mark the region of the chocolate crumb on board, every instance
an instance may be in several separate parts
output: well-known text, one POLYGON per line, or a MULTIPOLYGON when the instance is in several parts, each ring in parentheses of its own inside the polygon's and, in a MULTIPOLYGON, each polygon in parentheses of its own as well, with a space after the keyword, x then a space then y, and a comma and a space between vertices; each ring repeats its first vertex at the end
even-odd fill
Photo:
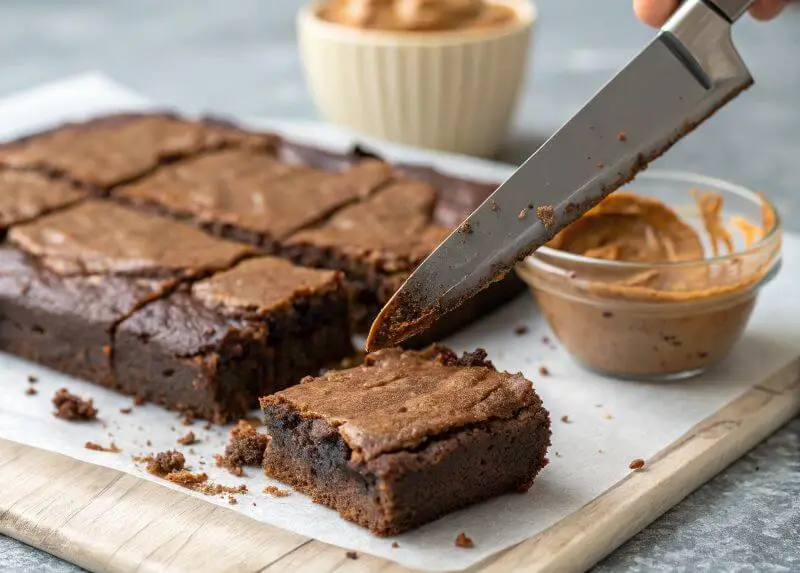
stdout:
POLYGON ((543 344, 547 345, 550 344, 550 340, 549 337, 545 336, 543 336, 541 340, 543 344))
POLYGON ((565 415, 561 416, 561 421, 564 423, 571 423, 571 421, 568 416, 569 415, 565 415))
POLYGON ((192 411, 187 411, 183 413, 182 425, 186 426, 190 426, 194 424, 195 419, 195 415, 192 411))
POLYGON ((349 559, 353 560, 357 560, 359 557, 358 553, 354 551, 347 551, 345 556, 349 559))
POLYGON ((134 405, 136 406, 140 406, 144 405, 145 401, 145 399, 143 397, 139 396, 135 396, 134 399, 134 405))
POLYGON ((124 408, 120 408, 119 411, 121 414, 125 414, 126 415, 131 413, 132 412, 132 408, 128 407, 124 408))
POLYGON ((537 217, 542 223, 548 229, 554 226, 555 222, 554 206, 550 205, 543 205, 536 208, 536 213, 537 217))
POLYGON ((188 446, 193 444, 197 442, 194 432, 190 431, 188 433, 178 438, 177 443, 181 445, 188 446))
POLYGON ((610 414, 605 414, 604 418, 607 420, 612 420, 615 418, 610 414))
POLYGON ((34 387, 30 386, 25 390, 25 394, 29 396, 32 396, 38 394, 38 392, 34 387))
POLYGON ((528 214, 528 207, 524 208, 519 212, 518 217, 519 220, 522 220, 526 218, 528 214))
POLYGON ((460 532, 457 537, 455 541, 455 546, 462 548, 470 548, 474 547, 474 544, 471 538, 470 538, 462 532, 460 532))
POLYGON ((217 466, 218 467, 226 469, 233 475, 240 477, 244 475, 243 467, 233 464, 226 456, 219 454, 214 454, 213 457, 217 466))
POLYGON ((28 375, 27 378, 28 382, 32 384, 36 383, 38 382, 38 378, 36 376, 32 375, 28 375))
POLYGON ((629 467, 632 470, 639 470, 643 469, 645 465, 645 461, 643 459, 637 458, 630 462, 629 467))
POLYGON ((275 486, 264 486, 263 493, 277 497, 286 497, 290 495, 290 492, 275 486))
POLYGON ((459 232, 467 234, 471 234, 473 231, 471 224, 469 221, 464 221, 458 228, 459 232))
POLYGON ((204 424, 203 429, 207 431, 211 430, 213 426, 213 422, 209 421, 204 424))
POLYGON ((122 450, 112 441, 108 448, 101 445, 93 442, 86 442, 84 446, 86 449, 96 451, 112 453, 120 453, 122 450))
POLYGON ((529 330, 527 326, 523 325, 520 325, 515 328, 514 332, 517 336, 521 336, 527 334, 529 330))
POLYGON ((542 376, 549 376, 550 373, 548 368, 545 366, 541 366, 539 369, 539 374, 542 376))
POLYGON ((229 495, 228 499, 228 503, 231 505, 236 505, 238 502, 236 498, 232 495, 229 495))
POLYGON ((54 395, 52 402, 56 408, 55 417, 71 421, 87 421, 96 420, 98 411, 94 406, 92 398, 87 400, 72 394, 65 388, 61 388, 54 395))
POLYGON ((622 142, 628 141, 627 140, 627 135, 625 131, 620 131, 617 135, 617 139, 622 142))
POLYGON ((400 547, 399 543, 395 541, 396 542, 392 542, 391 547, 394 549, 396 549, 400 547))
POLYGON ((146 445, 149 447, 153 446, 152 445, 152 444, 151 440, 147 439, 149 440, 146 440, 146 445))

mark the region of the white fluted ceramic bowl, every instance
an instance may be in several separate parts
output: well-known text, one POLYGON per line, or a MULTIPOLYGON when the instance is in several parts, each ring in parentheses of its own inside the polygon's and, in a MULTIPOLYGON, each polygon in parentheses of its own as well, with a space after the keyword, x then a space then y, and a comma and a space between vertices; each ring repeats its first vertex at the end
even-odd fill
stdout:
POLYGON ((537 11, 530 0, 492 0, 515 10, 516 22, 496 28, 416 32, 365 30, 328 22, 318 16, 319 3, 307 6, 299 13, 298 26, 301 55, 312 96, 321 114, 327 121, 379 138, 416 146, 487 157, 496 151, 507 135, 525 73, 528 48, 537 11))

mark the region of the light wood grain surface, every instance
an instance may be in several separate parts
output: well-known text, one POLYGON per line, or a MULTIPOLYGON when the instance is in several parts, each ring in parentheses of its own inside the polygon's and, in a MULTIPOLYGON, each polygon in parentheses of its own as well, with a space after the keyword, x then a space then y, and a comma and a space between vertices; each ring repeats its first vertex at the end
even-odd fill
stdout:
MULTIPOLYGON (((361 554, 356 561, 347 557, 344 550, 252 520, 229 510, 133 476, 35 448, 0 439, 0 531, 93 571, 291 571, 295 572, 362 571, 400 572, 408 570, 384 560, 361 554)), ((691 430, 679 440, 647 462, 645 470, 634 472, 602 495, 542 533, 472 568, 470 572, 529 571, 581 571, 591 566, 774 431, 800 410, 800 360, 793 362, 691 430)))

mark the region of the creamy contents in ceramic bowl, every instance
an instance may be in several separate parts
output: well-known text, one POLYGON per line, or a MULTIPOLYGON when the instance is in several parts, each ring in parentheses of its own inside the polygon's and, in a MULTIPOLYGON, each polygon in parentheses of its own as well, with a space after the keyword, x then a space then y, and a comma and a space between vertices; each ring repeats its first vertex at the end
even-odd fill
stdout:
POLYGON ((516 18, 515 12, 509 7, 481 0, 328 0, 320 6, 319 15, 325 20, 347 26, 366 29, 393 31, 435 31, 498 27, 512 23, 516 18))

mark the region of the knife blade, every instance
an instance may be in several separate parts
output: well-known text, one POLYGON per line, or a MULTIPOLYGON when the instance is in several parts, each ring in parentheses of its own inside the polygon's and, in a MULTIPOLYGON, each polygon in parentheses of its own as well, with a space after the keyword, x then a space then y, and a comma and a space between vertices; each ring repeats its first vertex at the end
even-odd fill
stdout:
POLYGON ((565 124, 424 260, 383 308, 371 327, 366 346, 369 351, 394 345, 426 328, 511 270, 516 262, 522 260, 610 193, 634 178, 637 173, 754 82, 731 39, 731 25, 754 0, 692 0, 685 2, 650 43, 565 124))

